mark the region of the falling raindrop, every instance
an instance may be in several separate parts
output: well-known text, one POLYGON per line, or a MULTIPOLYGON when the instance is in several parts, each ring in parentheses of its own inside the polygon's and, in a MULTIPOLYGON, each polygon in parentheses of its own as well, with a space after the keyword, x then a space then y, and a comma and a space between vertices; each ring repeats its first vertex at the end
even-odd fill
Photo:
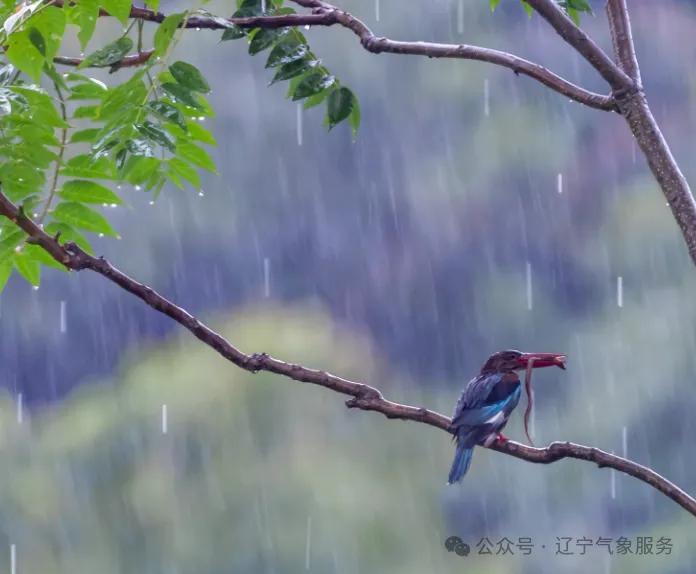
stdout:
POLYGON ((261 0, 261 12, 264 13, 266 12, 266 0, 261 0))
POLYGON ((134 188, 136 191, 140 191, 142 189, 140 185, 135 185, 134 188))
POLYGON ((307 519, 306 543, 305 554, 305 569, 310 570, 311 545, 312 523, 312 519, 310 514, 307 519))
POLYGON ((533 307, 532 281, 532 267, 530 262, 526 262, 526 291, 527 309, 532 311, 533 307))
POLYGON ((557 177, 557 190, 558 194, 562 194, 563 192, 563 174, 558 172, 557 177))
POLYGON ((305 25, 304 28, 305 30, 309 30, 310 29, 310 25, 305 25))
POLYGON ((153 206, 155 203, 155 201, 154 200, 150 200, 149 203, 149 205, 153 206))
POLYGON ((15 544, 11 544, 10 547, 10 570, 11 574, 16 574, 16 548, 15 544))
POLYGON ((487 118, 490 114, 490 87, 489 80, 486 78, 484 81, 484 114, 487 118))
POLYGON ((60 302, 60 333, 67 333, 67 305, 65 299, 60 302))
POLYGON ((622 276, 618 276, 617 279, 617 306, 620 308, 624 307, 623 306, 623 280, 622 276))
POLYGON ((380 20, 380 0, 375 0, 375 18, 378 23, 380 20))
MULTIPOLYGON (((612 468, 610 472, 609 473, 609 485, 611 492, 611 496, 612 500, 616 498, 616 472, 617 471, 612 468)), ((614 454, 614 451, 612 449, 611 454, 614 454)))
POLYGON ((463 0, 458 0, 457 13, 457 32, 462 35, 464 31, 464 9, 463 0))
POLYGON ((264 272, 264 294, 266 298, 270 298, 270 261, 268 257, 265 257, 263 262, 264 272))
POLYGON ((37 285, 35 285, 31 288, 35 291, 38 291, 39 290, 39 286, 37 285))
POLYGON ((627 427, 623 425, 622 432, 622 456, 627 459, 627 427))
POLYGON ((18 393, 17 398, 17 422, 20 424, 24 423, 23 422, 23 397, 22 393, 18 393))
POLYGON ((203 190, 199 190, 198 195, 199 197, 203 197, 205 195, 203 190))
POLYGON ((164 404, 162 406, 161 414, 161 418, 162 434, 167 434, 168 428, 167 406, 168 405, 164 404))
POLYGON ((297 140, 298 146, 302 146, 303 140, 303 114, 302 105, 298 104, 296 108, 296 114, 297 136, 297 140))
MULTIPOLYGON (((614 499, 616 498, 616 473, 615 469, 612 468, 610 471, 610 484, 611 498, 614 499)), ((612 454, 614 454, 613 452, 612 450, 612 454)))

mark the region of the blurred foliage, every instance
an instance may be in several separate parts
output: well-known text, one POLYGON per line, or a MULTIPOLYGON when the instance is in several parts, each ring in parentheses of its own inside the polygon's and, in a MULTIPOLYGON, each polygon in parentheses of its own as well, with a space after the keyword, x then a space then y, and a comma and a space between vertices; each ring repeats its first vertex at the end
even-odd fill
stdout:
MULTIPOLYGON (((641 498, 649 497, 657 507, 675 507, 643 485, 618 476, 619 498, 608 499, 608 473, 581 462, 538 466, 479 449, 470 475, 461 487, 443 485, 453 445, 443 432, 413 423, 390 421, 377 414, 344 409, 343 396, 265 373, 253 375, 238 370, 188 336, 131 355, 111 382, 82 388, 58 406, 28 415, 17 424, 11 398, 3 398, 0 447, 4 463, 0 479, 0 546, 16 545, 19 569, 29 572, 120 571, 159 572, 316 571, 441 572, 524 572, 552 561, 556 572, 582 572, 606 550, 591 548, 594 558, 554 556, 556 536, 633 536, 624 524, 603 524, 602 513, 629 513, 641 498), (444 549, 445 538, 458 533, 473 546, 484 535, 491 539, 533 537, 533 555, 479 556, 475 552, 466 560, 444 549), (162 404, 167 406, 166 434, 162 429, 162 404), (519 496, 499 496, 521 488, 519 496)), ((431 406, 451 402, 450 394, 419 387, 389 373, 364 338, 335 325, 315 303, 293 308, 271 306, 242 309, 232 321, 218 325, 223 333, 249 350, 260 349, 377 384, 390 399, 431 406)), ((672 556, 615 557, 612 572, 681 572, 689 562, 686 529, 657 522, 638 527, 640 535, 671 536, 674 546, 672 556)), ((537 421, 537 429, 561 425, 547 411, 537 421)), ((564 438, 584 432, 563 422, 564 438)), ((554 374, 536 387, 561 383, 562 376, 554 374)), ((567 385, 587 383, 575 374, 567 385)), ((522 433, 517 419, 512 433, 522 433)))

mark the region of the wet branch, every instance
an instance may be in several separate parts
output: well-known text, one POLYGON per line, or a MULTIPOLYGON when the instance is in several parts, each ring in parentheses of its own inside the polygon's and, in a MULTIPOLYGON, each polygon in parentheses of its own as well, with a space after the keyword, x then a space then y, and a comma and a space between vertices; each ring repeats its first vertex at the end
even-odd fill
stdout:
MULTIPOLYGON (((121 68, 136 67, 144 64, 154 55, 154 50, 145 50, 138 53, 126 56, 120 60, 108 66, 113 71, 121 68)), ((76 67, 82 65, 85 59, 80 57, 72 57, 58 56, 53 59, 54 63, 63 65, 76 67)))
MULTIPOLYGON (((149 306, 174 320, 233 364, 249 372, 265 371, 285 376, 295 381, 315 384, 351 397, 346 403, 346 407, 383 413, 387 418, 416 421, 452 433, 451 420, 445 416, 429 409, 396 403, 385 399, 379 390, 366 384, 345 379, 321 370, 310 369, 298 364, 288 363, 263 353, 248 355, 235 347, 219 334, 204 324, 184 309, 176 305, 149 287, 136 281, 113 266, 105 259, 89 255, 73 243, 61 245, 58 237, 50 236, 0 192, 0 214, 10 219, 28 235, 27 241, 42 247, 57 261, 73 271, 92 270, 139 298, 149 306)), ((489 448, 533 463, 549 464, 567 458, 571 458, 593 462, 601 468, 608 467, 632 476, 657 489, 696 517, 696 500, 680 488, 651 469, 629 460, 595 448, 567 442, 554 442, 545 448, 534 448, 512 441, 492 444, 489 448)))
MULTIPOLYGON (((242 28, 276 28, 305 26, 341 26, 353 32, 360 40, 362 47, 373 54, 386 53, 417 55, 433 58, 448 58, 481 61, 507 68, 518 74, 524 75, 567 97, 590 107, 607 111, 615 110, 616 106, 612 97, 589 91, 561 77, 540 65, 506 52, 472 45, 398 41, 376 36, 364 23, 349 13, 329 4, 312 0, 294 0, 301 6, 314 9, 311 14, 294 14, 237 18, 222 18, 214 16, 191 15, 183 25, 188 28, 223 30, 233 25, 242 28)), ((132 7, 130 17, 149 22, 160 23, 167 17, 163 13, 144 8, 132 7)), ((59 58, 58 63, 74 65, 76 58, 59 58)), ((53 0, 53 5, 62 6, 64 0, 53 0)), ((133 60, 128 65, 138 65, 146 62, 133 60)), ((107 12, 101 10, 100 16, 108 16, 107 12)))

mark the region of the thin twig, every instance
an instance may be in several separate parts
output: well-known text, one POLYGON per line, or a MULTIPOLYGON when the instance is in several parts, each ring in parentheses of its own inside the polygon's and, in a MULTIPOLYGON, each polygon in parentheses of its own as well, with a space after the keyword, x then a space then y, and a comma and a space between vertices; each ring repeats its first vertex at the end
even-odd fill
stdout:
MULTIPOLYGON (((351 397, 346 403, 347 407, 383 413, 387 418, 416 421, 453 433, 450 418, 431 410, 393 402, 384 398, 379 390, 366 384, 345 379, 321 370, 310 369, 298 364, 287 363, 263 353, 249 355, 236 348, 218 333, 214 331, 184 309, 176 305, 149 287, 136 281, 117 269, 105 259, 91 256, 72 243, 61 245, 57 239, 47 234, 31 219, 13 204, 4 194, 0 193, 0 214, 10 219, 28 234, 30 242, 41 246, 56 260, 72 270, 90 269, 134 295, 154 309, 166 315, 184 327, 205 344, 237 366, 249 372, 265 371, 282 375, 296 381, 315 384, 351 397)), ((649 468, 632 461, 595 448, 567 442, 555 442, 544 448, 534 448, 512 441, 494 443, 488 448, 534 463, 549 464, 565 458, 592 461, 600 467, 609 467, 634 477, 654 487, 696 517, 696 500, 679 487, 649 468)))
POLYGON ((49 192, 42 210, 38 218, 39 225, 42 224, 52 205, 52 202, 58 189, 58 181, 61 167, 67 144, 67 136, 68 132, 67 119, 67 111, 64 96, 57 81, 54 80, 53 84, 57 95, 62 119, 65 124, 61 129, 60 146, 55 163, 54 171, 49 192))

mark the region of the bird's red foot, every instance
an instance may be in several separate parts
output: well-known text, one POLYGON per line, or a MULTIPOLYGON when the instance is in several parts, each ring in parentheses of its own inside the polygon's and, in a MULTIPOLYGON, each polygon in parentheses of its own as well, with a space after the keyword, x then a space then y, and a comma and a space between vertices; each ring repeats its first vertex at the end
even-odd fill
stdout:
POLYGON ((501 444, 505 444, 509 439, 501 433, 498 433, 496 440, 497 443, 503 445, 501 444))

